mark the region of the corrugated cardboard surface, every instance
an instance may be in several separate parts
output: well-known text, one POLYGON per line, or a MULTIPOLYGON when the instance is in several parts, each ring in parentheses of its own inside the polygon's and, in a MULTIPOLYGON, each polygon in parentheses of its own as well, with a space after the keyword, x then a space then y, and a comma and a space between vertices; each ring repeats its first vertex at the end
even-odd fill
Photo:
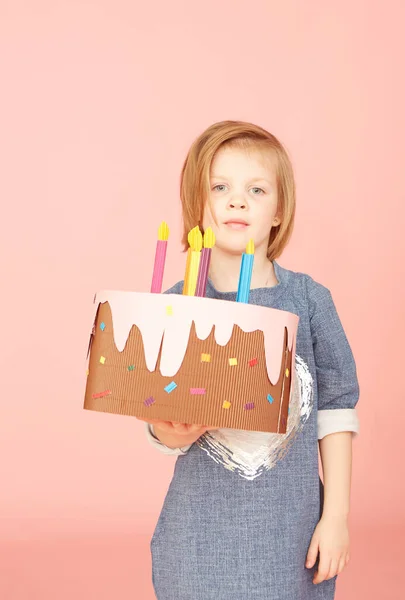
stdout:
POLYGON ((236 325, 227 346, 219 346, 214 339, 214 331, 205 341, 197 338, 193 324, 186 353, 180 370, 172 377, 163 377, 159 370, 159 360, 154 372, 148 371, 145 361, 142 337, 138 328, 133 325, 124 350, 120 353, 115 346, 111 310, 108 302, 103 302, 98 308, 90 349, 89 372, 87 380, 84 408, 90 410, 208 426, 280 433, 286 432, 292 375, 293 352, 288 350, 287 328, 285 330, 283 356, 279 381, 273 386, 268 378, 264 348, 264 335, 262 331, 245 333, 236 325), (168 394, 164 388, 174 381, 178 386, 168 394), (197 388, 204 389, 206 394, 193 394, 189 391, 197 388), (210 355, 210 362, 201 362, 202 353, 210 355), (254 409, 247 410, 244 405, 254 402, 254 409), (228 361, 236 357, 237 364, 232 367, 228 361), (258 359, 255 367, 248 364, 252 359, 258 359), (232 403, 228 409, 222 407, 225 401, 232 403), (269 393, 274 400, 271 404, 268 399, 269 393), (105 326, 104 331, 100 327, 102 322, 105 326), (148 407, 143 403, 149 399, 148 407), (105 360, 100 362, 102 356, 105 360))

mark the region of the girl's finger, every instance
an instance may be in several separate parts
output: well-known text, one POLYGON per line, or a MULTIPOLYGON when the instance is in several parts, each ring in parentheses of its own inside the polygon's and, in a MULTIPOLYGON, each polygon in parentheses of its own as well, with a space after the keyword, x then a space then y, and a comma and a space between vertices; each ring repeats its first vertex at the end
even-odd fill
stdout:
POLYGON ((339 560, 337 559, 332 559, 330 565, 329 574, 328 572, 327 579, 329 579, 337 575, 339 563, 339 560))
POLYGON ((346 564, 346 560, 345 557, 342 557, 339 562, 339 564, 337 574, 340 574, 344 569, 346 564))
POLYGON ((204 428, 203 427, 202 425, 193 424, 188 426, 189 428, 189 432, 192 433, 200 430, 204 428))
POLYGON ((322 559, 322 554, 320 559, 317 571, 314 578, 313 582, 317 584, 320 583, 326 579, 330 570, 330 560, 322 559))
POLYGON ((317 540, 314 536, 311 541, 310 546, 307 553, 306 567, 311 569, 314 565, 316 561, 318 554, 318 542, 317 540))
POLYGON ((162 422, 156 419, 140 417, 137 417, 135 418, 144 422, 150 423, 153 424, 160 423, 162 422))
POLYGON ((179 431, 183 429, 184 425, 180 423, 176 422, 173 422, 172 424, 174 429, 179 430, 179 431))

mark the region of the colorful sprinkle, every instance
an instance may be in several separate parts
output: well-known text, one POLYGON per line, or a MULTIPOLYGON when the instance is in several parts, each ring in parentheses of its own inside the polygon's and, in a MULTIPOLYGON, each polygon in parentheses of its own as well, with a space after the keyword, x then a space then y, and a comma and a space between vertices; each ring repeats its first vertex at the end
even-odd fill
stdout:
POLYGON ((289 377, 289 369, 287 368, 285 373, 287 378, 289 377))
POLYGON ((206 391, 206 389, 204 388, 190 388, 190 394, 195 395, 205 395, 206 391))
POLYGON ((166 309, 166 313, 168 316, 172 316, 173 314, 173 310, 172 306, 167 306, 166 309))
POLYGON ((274 398, 269 394, 268 393, 267 399, 270 404, 272 404, 274 400, 274 398))
POLYGON ((223 404, 223 408, 225 409, 229 409, 231 405, 232 404, 228 401, 224 401, 223 404))
POLYGON ((104 331, 106 326, 104 322, 103 321, 100 325, 100 329, 103 331, 104 331))
POLYGON ((201 356, 201 362, 211 362, 211 356, 210 354, 206 354, 202 353, 201 356))
POLYGON ((256 358, 250 359, 248 363, 250 367, 252 367, 258 364, 258 359, 256 358))
POLYGON ((288 407, 288 414, 290 414, 290 407, 288 407))
POLYGON ((86 374, 88 377, 89 373, 89 369, 87 369, 86 374))
POLYGON ((250 410, 254 408, 254 403, 252 402, 245 404, 245 408, 246 410, 250 410))
POLYGON ((92 396, 93 399, 100 398, 104 397, 111 394, 112 393, 109 389, 108 391, 106 391, 98 393, 93 393, 92 396))
POLYGON ((133 366, 135 365, 130 365, 126 368, 128 368, 128 371, 133 371, 135 367, 133 366))
POLYGON ((106 358, 103 356, 101 356, 99 361, 101 364, 105 364, 106 358))
POLYGON ((164 388, 164 389, 167 393, 171 393, 177 386, 177 384, 173 381, 164 388))
POLYGON ((237 358, 233 357, 234 358, 229 358, 229 365, 231 366, 235 366, 239 363, 237 363, 237 358))
POLYGON ((148 407, 152 405, 155 401, 156 400, 152 397, 147 398, 144 402, 144 405, 148 407))

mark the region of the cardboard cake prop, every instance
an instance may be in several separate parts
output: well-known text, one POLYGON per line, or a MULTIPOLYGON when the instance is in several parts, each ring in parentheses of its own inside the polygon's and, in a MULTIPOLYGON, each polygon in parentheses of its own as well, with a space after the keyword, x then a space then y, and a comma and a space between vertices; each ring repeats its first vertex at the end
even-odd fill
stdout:
POLYGON ((189 235, 190 247, 187 262, 183 294, 160 294, 166 250, 159 242, 167 242, 168 228, 162 223, 159 234, 151 292, 101 291, 94 297, 94 321, 88 349, 89 360, 84 408, 104 412, 216 427, 286 434, 290 399, 292 391, 298 316, 289 312, 248 303, 254 248, 251 242, 243 255, 237 302, 204 298, 210 257, 210 249, 215 241, 211 229, 204 234, 204 248, 201 253, 201 233, 197 227, 189 235))

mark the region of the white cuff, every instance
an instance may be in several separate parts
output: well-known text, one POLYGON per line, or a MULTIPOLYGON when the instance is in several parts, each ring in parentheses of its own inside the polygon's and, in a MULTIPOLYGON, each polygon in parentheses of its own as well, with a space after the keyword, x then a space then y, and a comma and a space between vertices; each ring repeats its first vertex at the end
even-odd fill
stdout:
POLYGON ((333 433, 347 431, 353 432, 353 437, 357 437, 359 430, 359 421, 356 408, 351 409, 326 409, 318 410, 317 422, 318 428, 318 439, 321 439, 327 435, 333 433))
POLYGON ((192 444, 177 448, 170 448, 164 444, 155 436, 154 432, 153 425, 145 422, 146 428, 146 435, 148 440, 154 447, 158 449, 163 453, 169 455, 183 455, 187 453, 190 448, 191 448, 192 444))

